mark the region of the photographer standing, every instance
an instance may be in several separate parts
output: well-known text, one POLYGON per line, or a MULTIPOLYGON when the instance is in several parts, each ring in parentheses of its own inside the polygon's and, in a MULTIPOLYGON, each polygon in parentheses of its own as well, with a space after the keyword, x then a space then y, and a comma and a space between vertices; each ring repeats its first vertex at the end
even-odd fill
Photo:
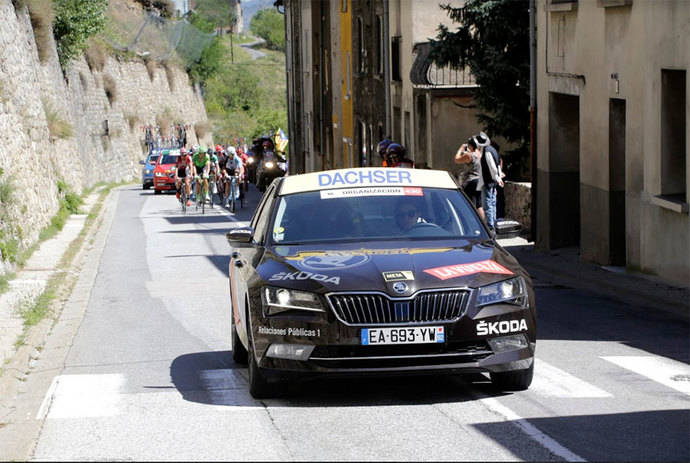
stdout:
POLYGON ((470 200, 472 204, 477 210, 482 220, 486 221, 484 211, 481 200, 481 192, 478 187, 479 179, 481 175, 481 154, 477 147, 476 142, 471 137, 465 144, 461 145, 455 155, 454 160, 456 164, 471 164, 470 169, 466 170, 464 173, 461 185, 463 190, 470 200))
POLYGON ((495 232, 496 226, 497 186, 503 187, 504 184, 502 178, 498 153, 491 145, 489 137, 485 133, 481 132, 473 138, 476 146, 482 150, 481 159, 481 174, 479 177, 478 186, 481 190, 481 198, 487 225, 492 232, 495 232))

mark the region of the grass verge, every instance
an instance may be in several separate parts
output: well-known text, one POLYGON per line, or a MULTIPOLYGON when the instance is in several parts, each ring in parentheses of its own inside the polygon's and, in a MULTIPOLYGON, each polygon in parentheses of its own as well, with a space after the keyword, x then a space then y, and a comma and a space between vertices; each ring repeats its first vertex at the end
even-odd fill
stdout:
POLYGON ((127 182, 106 184, 101 191, 98 199, 87 216, 84 226, 78 236, 70 244, 57 267, 57 271, 47 283, 45 289, 32 305, 25 307, 21 312, 24 323, 24 331, 14 344, 18 348, 24 344, 27 330, 48 316, 54 314, 57 308, 55 302, 58 297, 63 300, 69 295, 77 279, 77 274, 67 272, 84 242, 89 231, 99 215, 105 199, 111 190, 127 182))

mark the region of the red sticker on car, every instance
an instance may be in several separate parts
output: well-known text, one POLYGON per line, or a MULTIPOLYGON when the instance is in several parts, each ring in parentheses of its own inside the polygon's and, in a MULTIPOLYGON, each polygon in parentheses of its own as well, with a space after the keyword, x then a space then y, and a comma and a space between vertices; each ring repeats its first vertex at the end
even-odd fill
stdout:
POLYGON ((409 196, 423 196, 423 191, 421 187, 404 187, 403 189, 404 195, 409 196))
POLYGON ((467 264, 461 264, 425 269, 424 272, 443 280, 479 273, 486 273, 511 275, 514 273, 492 260, 486 260, 467 264))

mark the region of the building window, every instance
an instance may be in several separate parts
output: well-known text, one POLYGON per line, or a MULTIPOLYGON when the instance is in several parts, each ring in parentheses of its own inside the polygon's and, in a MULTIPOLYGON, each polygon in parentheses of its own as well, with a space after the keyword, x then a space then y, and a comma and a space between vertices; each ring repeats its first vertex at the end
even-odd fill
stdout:
POLYGON ((401 82, 400 58, 401 36, 397 36, 392 38, 391 45, 391 79, 394 81, 401 82))
POLYGON ((366 62, 367 52, 365 44, 365 38, 364 27, 363 22, 361 18, 357 18, 357 39, 358 53, 357 57, 358 59, 358 73, 363 74, 367 73, 367 69, 366 62))
POLYGON ((359 125, 360 127, 359 133, 360 149, 359 162, 359 166, 364 167, 368 166, 368 151, 367 147, 368 143, 367 138, 367 130, 365 121, 360 121, 359 125))
POLYGON ((384 72, 384 52, 385 42, 383 22, 383 17, 380 15, 376 15, 376 31, 377 43, 376 48, 377 70, 377 74, 382 75, 384 72))
POLYGON ((671 200, 675 199, 681 202, 687 202, 686 195, 687 149, 686 78, 686 70, 661 70, 661 138, 660 142, 661 148, 661 194, 671 200))

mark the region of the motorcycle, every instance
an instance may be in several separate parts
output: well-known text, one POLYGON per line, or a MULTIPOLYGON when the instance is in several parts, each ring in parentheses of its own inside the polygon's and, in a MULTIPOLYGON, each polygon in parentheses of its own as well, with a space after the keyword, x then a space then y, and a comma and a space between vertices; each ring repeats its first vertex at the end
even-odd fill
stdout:
POLYGON ((282 177, 287 173, 287 159, 278 153, 274 153, 274 156, 265 156, 263 161, 261 162, 258 174, 258 179, 257 186, 260 192, 264 192, 266 189, 275 178, 282 177))

